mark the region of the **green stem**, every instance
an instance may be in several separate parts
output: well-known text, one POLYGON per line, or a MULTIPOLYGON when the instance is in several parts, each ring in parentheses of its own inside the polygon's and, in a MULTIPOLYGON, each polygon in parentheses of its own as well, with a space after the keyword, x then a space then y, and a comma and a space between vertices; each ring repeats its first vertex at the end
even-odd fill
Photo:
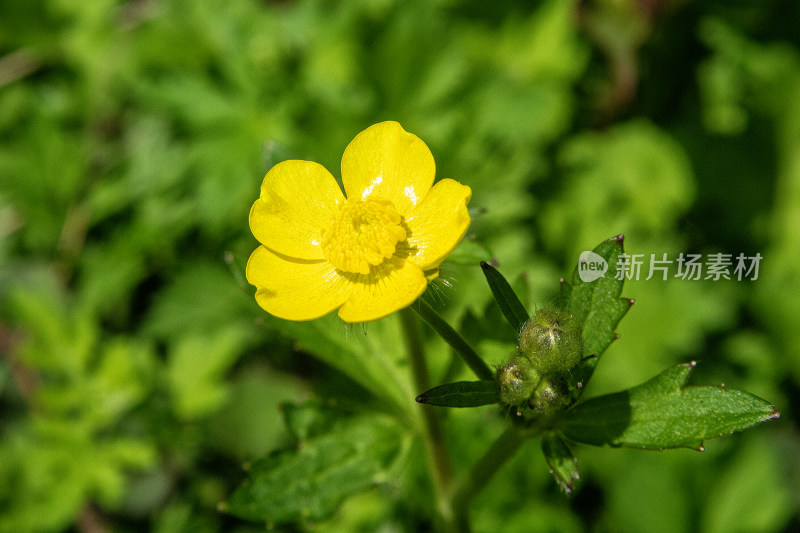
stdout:
POLYGON ((494 380, 495 376, 493 371, 489 367, 472 348, 460 334, 454 329, 430 306, 421 299, 417 299, 410 307, 449 344, 477 376, 482 380, 494 380))
MULTIPOLYGON (((423 433, 432 480, 436 493, 437 511, 445 526, 440 529, 447 530, 452 523, 453 511, 450 500, 452 480, 452 470, 449 455, 445 446, 442 427, 439 415, 433 406, 419 404, 424 422, 424 429, 423 433)), ((399 313, 406 341, 411 368, 415 386, 420 393, 430 389, 430 379, 424 352, 424 347, 418 319, 407 308, 399 313)))
POLYGON ((457 531, 469 532, 469 518, 468 514, 471 501, 486 485, 493 475, 510 459, 526 440, 526 435, 522 433, 515 427, 509 427, 494 441, 490 447, 472 468, 455 493, 452 499, 452 506, 456 514, 455 518, 457 531))

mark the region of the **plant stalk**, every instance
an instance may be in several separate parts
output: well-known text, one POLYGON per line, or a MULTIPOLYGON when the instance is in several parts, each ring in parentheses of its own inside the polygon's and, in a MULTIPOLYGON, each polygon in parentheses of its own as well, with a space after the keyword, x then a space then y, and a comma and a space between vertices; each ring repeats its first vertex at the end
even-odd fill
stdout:
POLYGON ((486 485, 493 476, 507 461, 511 459, 525 441, 527 437, 516 428, 512 426, 507 428, 492 444, 484 454, 473 466, 467 476, 458 487, 452 499, 452 505, 455 515, 455 522, 456 530, 462 532, 468 532, 470 528, 469 521, 469 507, 472 500, 486 485))
MULTIPOLYGON (((436 495, 437 511, 443 526, 441 529, 446 531, 452 529, 453 511, 451 503, 452 469, 449 454, 444 443, 444 435, 439 414, 433 406, 418 404, 423 420, 423 437, 425 442, 426 454, 436 495)), ((405 337, 414 384, 420 394, 430 388, 430 378, 425 356, 424 347, 419 320, 407 308, 399 313, 405 337)))

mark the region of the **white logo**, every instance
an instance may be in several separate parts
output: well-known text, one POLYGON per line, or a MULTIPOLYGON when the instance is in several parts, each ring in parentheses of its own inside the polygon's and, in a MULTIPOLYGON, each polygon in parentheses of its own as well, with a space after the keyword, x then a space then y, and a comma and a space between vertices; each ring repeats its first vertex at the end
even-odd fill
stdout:
POLYGON ((592 251, 584 251, 579 255, 578 271, 580 279, 586 283, 594 281, 604 276, 608 269, 608 265, 605 259, 592 251))

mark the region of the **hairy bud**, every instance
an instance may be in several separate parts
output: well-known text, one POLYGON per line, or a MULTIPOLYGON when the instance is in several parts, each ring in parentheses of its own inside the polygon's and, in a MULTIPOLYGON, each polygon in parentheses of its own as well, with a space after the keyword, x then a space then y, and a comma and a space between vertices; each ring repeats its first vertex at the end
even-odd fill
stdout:
POLYGON ((541 379, 532 396, 529 403, 530 407, 538 412, 547 413, 553 411, 564 409, 568 407, 570 402, 570 396, 566 380, 560 376, 552 376, 541 379))
POLYGON ((515 406, 526 405, 540 381, 540 377, 529 360, 523 356, 515 356, 506 364, 497 369, 497 380, 499 388, 499 395, 502 403, 515 406))
POLYGON ((580 323, 571 315, 561 311, 550 309, 540 309, 523 327, 520 335, 519 344, 520 352, 528 358, 537 372, 542 375, 561 374, 573 368, 579 363, 582 356, 583 346, 580 323))

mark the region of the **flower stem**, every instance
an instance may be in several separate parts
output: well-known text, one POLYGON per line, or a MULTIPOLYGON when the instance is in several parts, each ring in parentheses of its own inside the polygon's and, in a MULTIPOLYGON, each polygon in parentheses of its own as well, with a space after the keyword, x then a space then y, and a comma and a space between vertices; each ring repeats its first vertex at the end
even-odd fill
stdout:
POLYGON ((482 380, 494 380, 495 376, 493 371, 489 367, 472 348, 460 334, 453 328, 429 305, 421 299, 417 299, 410 307, 450 345, 475 374, 482 380))
MULTIPOLYGON (((438 518, 447 525, 439 529, 449 529, 453 516, 453 510, 451 503, 452 470, 449 455, 445 446, 443 432, 440 417, 433 406, 419 404, 424 422, 424 429, 423 433, 429 466, 436 495, 438 518)), ((407 308, 399 313, 406 341, 409 359, 415 386, 420 393, 430 389, 430 379, 424 352, 424 347, 418 319, 407 308)))
POLYGON ((469 518, 468 513, 471 500, 483 489, 494 474, 510 459, 526 440, 526 435, 522 433, 516 428, 512 426, 507 428, 492 444, 484 454, 475 464, 457 489, 452 499, 452 508, 456 511, 455 522, 458 531, 469 532, 469 518))

